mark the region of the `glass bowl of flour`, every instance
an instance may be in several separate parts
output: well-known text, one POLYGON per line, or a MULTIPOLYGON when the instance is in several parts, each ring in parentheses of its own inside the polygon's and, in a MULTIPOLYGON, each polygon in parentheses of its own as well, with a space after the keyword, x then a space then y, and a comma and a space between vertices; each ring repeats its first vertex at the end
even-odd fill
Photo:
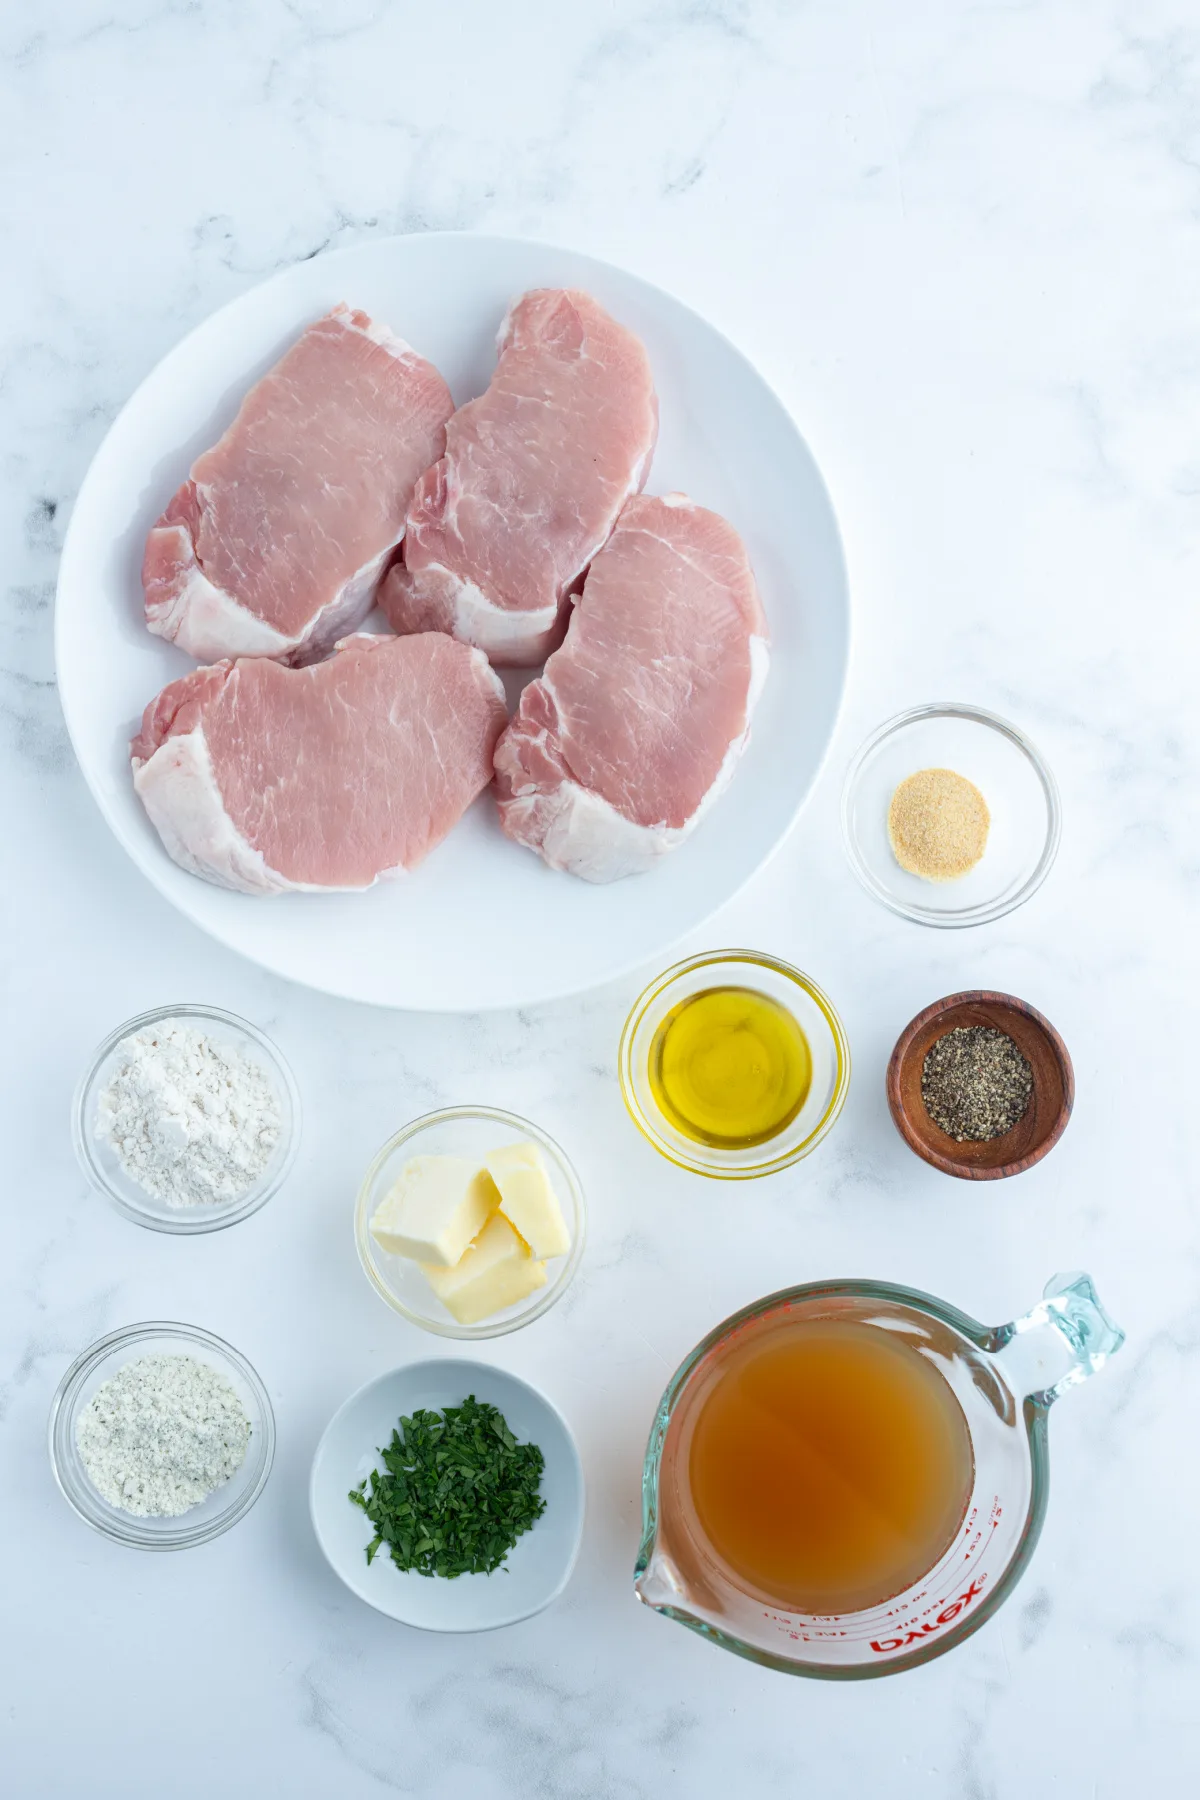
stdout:
POLYGON ((117 1543, 148 1550, 182 1550, 221 1535, 247 1513, 266 1485, 275 1452, 275 1423, 269 1396, 254 1368, 230 1344, 198 1327, 170 1322, 147 1322, 128 1326, 99 1340, 78 1357, 64 1376, 51 1406, 48 1446, 54 1475, 66 1500, 86 1523, 117 1543))
POLYGON ((293 1167, 300 1139, 300 1101, 293 1075, 281 1053, 255 1025, 215 1008, 187 1004, 163 1007, 139 1015, 114 1030, 99 1047, 77 1090, 73 1114, 73 1137, 78 1161, 92 1183, 128 1218, 141 1225, 177 1235, 211 1232, 238 1223, 263 1206, 280 1188, 293 1167))

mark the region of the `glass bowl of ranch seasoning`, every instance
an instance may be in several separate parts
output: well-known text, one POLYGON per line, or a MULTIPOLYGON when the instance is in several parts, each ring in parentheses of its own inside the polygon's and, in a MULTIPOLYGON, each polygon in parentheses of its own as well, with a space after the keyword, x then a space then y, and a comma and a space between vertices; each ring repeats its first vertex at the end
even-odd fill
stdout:
POLYGON ((151 1321, 128 1326, 99 1340, 77 1358, 62 1380, 51 1406, 48 1447, 56 1481, 69 1504, 86 1523, 117 1543, 158 1551, 188 1548, 220 1535, 246 1514, 266 1485, 275 1449, 275 1422, 266 1388, 248 1361, 220 1338, 195 1326, 151 1321))
POLYGON ((1057 853, 1061 828, 1060 802, 1053 774, 1034 745, 1016 726, 982 708, 942 701, 914 707, 881 725, 860 749, 848 768, 842 793, 842 833, 848 861, 864 887, 879 903, 912 922, 943 928, 967 927, 998 919, 1026 902, 1045 880, 1057 853))
POLYGON ((210 1232, 239 1222, 262 1207, 280 1188, 293 1167, 300 1139, 300 1100, 294 1078, 282 1054, 256 1026, 220 1009, 183 1003, 139 1014, 112 1032, 99 1047, 76 1092, 72 1133, 78 1160, 92 1183, 128 1218, 145 1227, 180 1235, 210 1232))

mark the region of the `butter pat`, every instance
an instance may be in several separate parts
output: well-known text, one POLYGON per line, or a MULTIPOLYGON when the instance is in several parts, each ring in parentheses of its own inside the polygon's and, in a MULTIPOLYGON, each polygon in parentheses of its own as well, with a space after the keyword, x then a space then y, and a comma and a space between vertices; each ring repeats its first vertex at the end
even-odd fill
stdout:
POLYGON ((570 1249, 570 1237, 540 1148, 534 1142, 525 1141, 495 1149, 484 1158, 484 1166, 499 1194, 500 1210, 538 1258, 551 1258, 565 1255, 570 1249))
POLYGON ((425 1155, 412 1158, 383 1199, 370 1222, 370 1232, 383 1250, 445 1269, 454 1268, 497 1207, 499 1196, 488 1174, 475 1160, 453 1156, 425 1155))
POLYGON ((424 1263, 422 1269, 433 1291, 460 1324, 474 1324, 522 1300, 547 1282, 545 1264, 531 1256, 528 1248, 501 1212, 495 1212, 488 1220, 478 1238, 452 1269, 424 1263))

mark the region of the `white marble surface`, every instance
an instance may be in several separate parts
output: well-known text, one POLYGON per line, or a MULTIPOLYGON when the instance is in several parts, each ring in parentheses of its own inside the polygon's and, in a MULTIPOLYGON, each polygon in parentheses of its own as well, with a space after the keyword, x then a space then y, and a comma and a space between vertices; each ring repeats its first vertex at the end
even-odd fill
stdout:
POLYGON ((2 718, 5 1176, 0 1291, 0 1783, 13 1797, 232 1795, 608 1800, 737 1794, 1092 1800, 1187 1788, 1200 1772, 1200 1576, 1191 1544, 1200 1395, 1200 1254, 1191 1156, 1197 1073, 1196 587, 1200 532, 1200 18, 1193 0, 811 0, 594 0, 438 7, 373 0, 16 0, 0 12, 2 718), (843 1009, 855 1052, 854 1091, 833 1139, 792 1174, 731 1194, 664 1166, 625 1122, 614 1078, 615 1037, 636 983, 526 1014, 437 1019, 359 1010, 262 977, 176 919, 109 839, 71 760, 52 685, 51 618, 56 549, 87 460, 131 387, 192 323, 281 264, 372 233, 482 227, 565 240, 660 280, 735 336, 792 406, 828 476, 845 533, 857 615, 853 680, 828 770, 784 853, 700 942, 746 941, 791 957, 819 977, 843 1009), (1119 1362, 1055 1411, 1051 1516, 1031 1574, 1000 1616, 954 1655, 897 1680, 841 1688, 787 1680, 725 1656, 636 1606, 630 1592, 643 1438, 666 1374, 712 1322, 783 1280, 860 1272, 925 1286, 989 1321, 1026 1309, 1054 1269, 1086 1266, 1130 1336, 1119 1362), (495 1347, 495 1360, 541 1383, 574 1422, 590 1479, 586 1547, 568 1595, 545 1616, 491 1637, 446 1642, 404 1632, 353 1601, 319 1560, 306 1517, 306 1469, 323 1422, 351 1387, 432 1345, 373 1300, 357 1268, 347 1217, 358 1171, 395 1124, 432 1104, 479 1097, 528 1109, 569 1145, 590 1189, 593 1234, 577 1288, 553 1315, 495 1347), (71 1158, 66 1109, 79 1068, 102 1033, 139 1008, 173 997, 205 999, 255 1017, 293 1058, 309 1108, 304 1158, 289 1191, 237 1230, 188 1243, 133 1229, 88 1191, 71 1158), (43 1443, 48 1402, 69 1359, 101 1332, 154 1315, 195 1320, 234 1340, 263 1372, 278 1411, 280 1454, 267 1494, 240 1528, 202 1550, 168 1558, 119 1551, 79 1525, 54 1489, 43 1443), (836 838, 839 774, 862 735, 892 710, 932 696, 979 700, 1025 724, 1059 773, 1067 822, 1058 868, 1026 910, 974 933, 923 932, 878 910, 852 883, 836 838), (887 1049, 910 1013, 941 993, 976 984, 1015 990, 1047 1011, 1075 1052, 1079 1106, 1055 1155, 1021 1180, 976 1192, 917 1164, 891 1129, 881 1086, 887 1049))

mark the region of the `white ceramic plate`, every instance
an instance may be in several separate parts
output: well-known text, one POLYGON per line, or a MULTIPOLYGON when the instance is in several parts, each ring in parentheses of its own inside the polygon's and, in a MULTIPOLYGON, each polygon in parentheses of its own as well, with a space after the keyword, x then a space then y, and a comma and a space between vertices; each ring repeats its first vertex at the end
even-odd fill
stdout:
POLYGON ((544 1609, 563 1591, 573 1570, 581 1542, 584 1517, 584 1483, 580 1459, 568 1426, 555 1408, 530 1385, 507 1372, 465 1359, 440 1359, 413 1364, 382 1375, 353 1394, 332 1418, 317 1448, 310 1481, 310 1510, 316 1536, 331 1567, 351 1591, 387 1616, 423 1629, 450 1632, 482 1631, 514 1623, 544 1609), (380 1463, 378 1448, 389 1444, 398 1419, 420 1408, 439 1410, 459 1403, 469 1394, 498 1407, 518 1441, 537 1443, 546 1461, 540 1491, 547 1509, 509 1553, 504 1565, 491 1574, 442 1579, 399 1570, 383 1548, 369 1566, 364 1553, 373 1533, 369 1518, 346 1497, 380 1463))
POLYGON ((817 467, 787 412, 752 366, 721 334, 674 298, 617 268, 570 251, 517 240, 448 232, 377 241, 296 265, 215 313, 162 361, 130 400, 99 449, 76 502, 61 562, 56 619, 58 680, 65 716, 80 764, 109 825, 142 871, 191 920, 243 955, 288 978, 352 999, 418 1009, 456 1011, 526 1004, 584 990, 661 956, 732 896, 778 847, 813 784, 834 728, 845 675, 849 621, 845 573, 835 518, 817 467), (647 491, 682 490, 729 517, 748 543, 774 638, 772 668, 747 752, 730 791, 690 841, 648 874, 600 887, 552 872, 502 835, 486 796, 415 873, 360 895, 257 898, 225 892, 185 873, 170 861, 133 794, 127 744, 145 706, 165 684, 195 665, 144 627, 139 574, 145 534, 195 458, 230 422, 244 393, 309 321, 343 298, 379 316, 439 366, 460 403, 484 388, 494 365, 494 335, 512 296, 537 285, 583 286, 642 336, 650 352, 660 399, 661 432, 647 491))

